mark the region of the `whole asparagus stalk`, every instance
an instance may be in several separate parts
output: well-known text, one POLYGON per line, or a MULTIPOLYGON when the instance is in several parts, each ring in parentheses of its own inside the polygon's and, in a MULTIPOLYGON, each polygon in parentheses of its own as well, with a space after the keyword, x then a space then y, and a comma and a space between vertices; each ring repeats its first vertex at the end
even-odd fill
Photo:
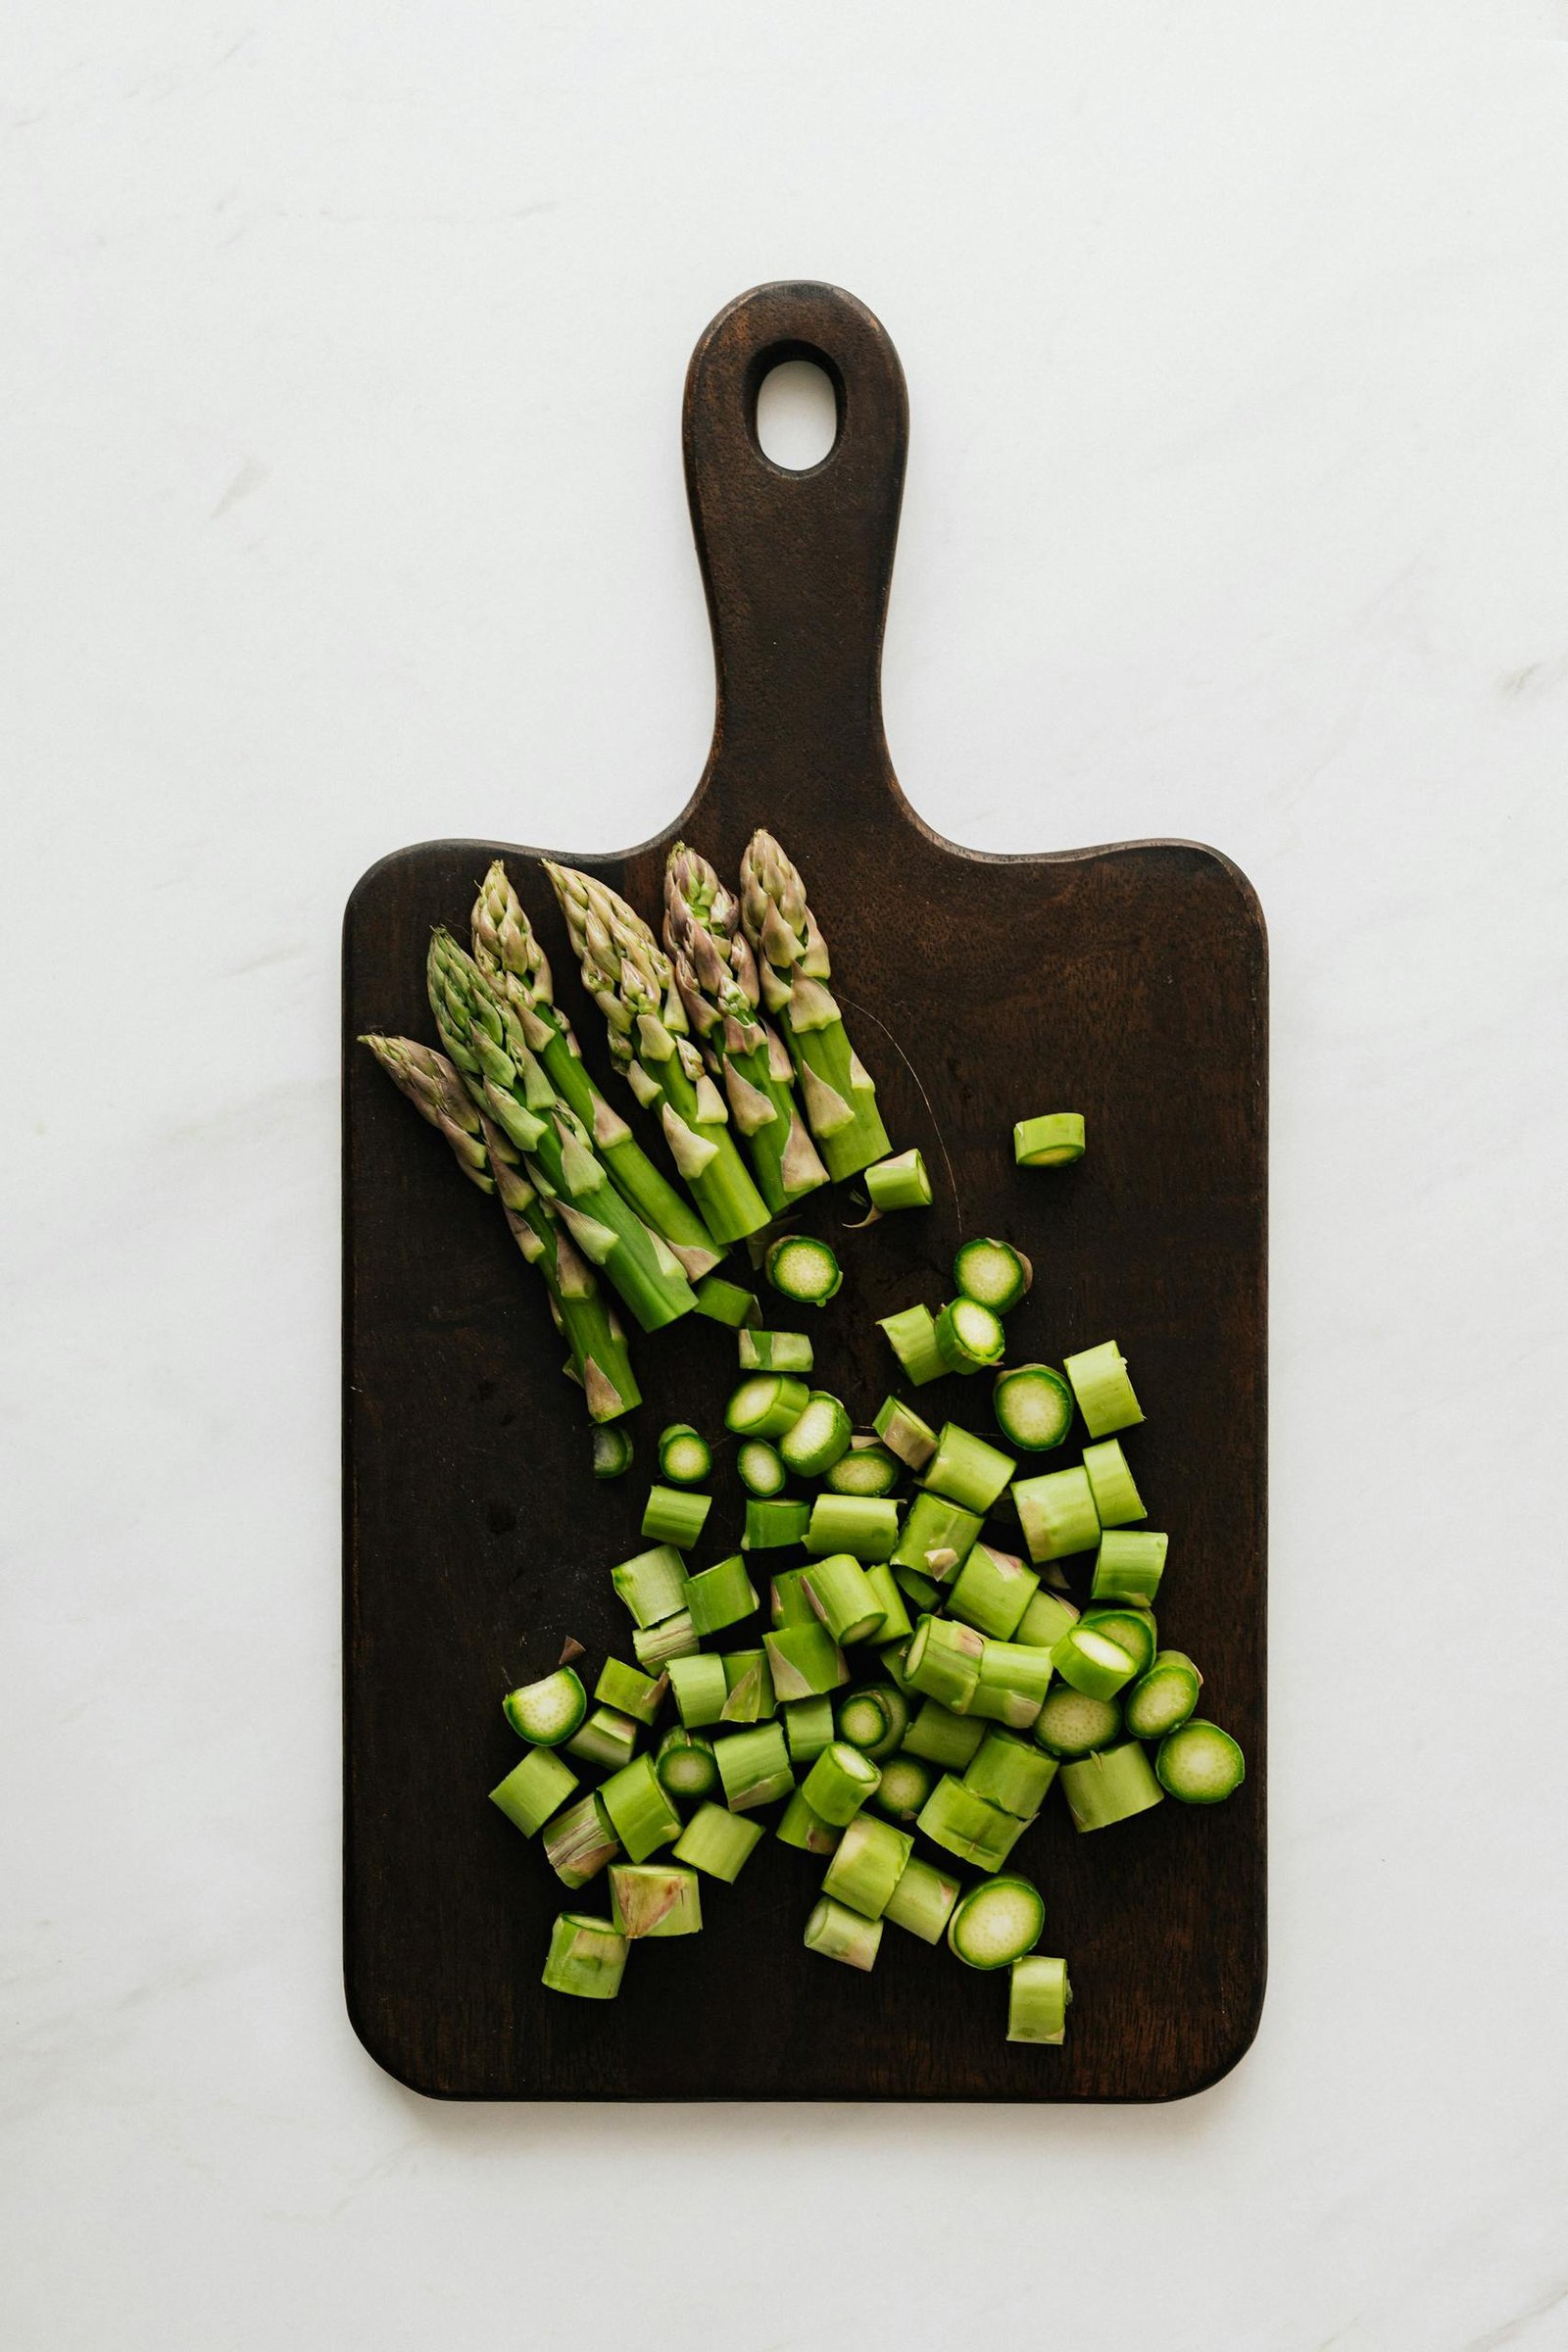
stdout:
POLYGON ((732 1122, 743 1138, 761 1196, 775 1217, 827 1180, 827 1172, 802 1121, 793 1095, 791 1057, 774 1029, 759 1016, 760 985, 754 955, 740 928, 740 906, 707 859, 678 842, 666 861, 664 938, 683 1007, 716 1073, 722 1076, 732 1122))
POLYGON ((683 1270, 662 1238, 653 1233, 611 1184, 584 1125, 557 1095, 542 1065, 526 1045, 513 1008, 491 989, 476 965, 445 929, 434 932, 426 967, 429 997, 443 1048, 457 1066, 473 1100, 524 1156, 529 1180, 556 1207, 575 1249, 603 1271, 644 1331, 655 1330, 692 1310, 696 1298, 683 1270))
POLYGON ((546 860, 546 869, 562 906, 585 985, 607 1018, 611 1055, 645 1107, 657 1106, 672 1157, 715 1241, 728 1244, 760 1232, 770 1215, 730 1136, 727 1107, 689 1034, 689 1022, 667 958, 646 924, 628 904, 599 879, 546 860))
POLYGON ((641 1401, 623 1334, 588 1264, 561 1229, 556 1211, 520 1174, 515 1146, 476 1109, 455 1065, 444 1055, 413 1040, 372 1034, 362 1038, 383 1069, 425 1119, 446 1137, 464 1173, 481 1191, 498 1197, 509 1227, 523 1257, 538 1269, 546 1285, 552 1315, 569 1349, 565 1370, 583 1389, 591 1419, 600 1423, 619 1417, 641 1401))
POLYGON ((626 1122, 612 1108, 584 1065, 569 1021, 555 1004, 551 967, 500 859, 491 863, 476 897, 471 915, 472 956, 494 991, 510 1004, 528 1048, 538 1056, 559 1097, 588 1129, 614 1186, 648 1225, 664 1239, 693 1283, 716 1266, 722 1255, 698 1215, 641 1149, 626 1122))
POLYGON ((877 1108, 875 1085, 852 1049, 837 1003, 825 984, 832 973, 827 946, 811 913, 799 873, 772 836, 760 828, 747 848, 741 867, 741 915, 746 937, 758 959, 762 1003, 777 1020, 800 1077, 807 1118, 833 1178, 842 1180, 886 1155, 890 1143, 877 1108))

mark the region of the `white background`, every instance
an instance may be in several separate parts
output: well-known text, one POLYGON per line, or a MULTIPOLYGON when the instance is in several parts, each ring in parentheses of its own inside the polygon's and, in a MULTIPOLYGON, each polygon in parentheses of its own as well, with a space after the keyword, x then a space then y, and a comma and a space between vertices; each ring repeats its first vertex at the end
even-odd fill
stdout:
POLYGON ((3 2340, 18 2350, 580 2344, 585 2330, 655 2347, 1063 2343, 1077 2352, 1468 2352, 1568 2344, 1561 1796, 1564 856, 1568 827, 1568 7, 1558 0, 772 6, 447 0, 9 0, 0 33, 0 435, 7 976, 3 1753, 3 2340), (709 316, 748 283, 792 273, 842 281, 885 318, 910 378, 914 440, 885 677, 894 759, 920 812, 956 839, 1004 851, 1171 832, 1222 844, 1260 889, 1274 947, 1273 1975, 1260 2041, 1231 2080, 1195 2103, 1152 2112, 440 2109, 384 2080, 349 2034, 338 1985, 336 926, 349 886, 386 849, 447 832, 608 848, 647 835, 682 805, 706 751, 711 678, 676 439, 683 363, 709 316))

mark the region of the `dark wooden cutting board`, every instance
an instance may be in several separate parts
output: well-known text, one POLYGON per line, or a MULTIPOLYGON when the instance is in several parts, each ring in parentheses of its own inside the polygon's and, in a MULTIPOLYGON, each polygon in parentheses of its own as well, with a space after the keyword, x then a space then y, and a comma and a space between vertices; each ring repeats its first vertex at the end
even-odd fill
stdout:
MULTIPOLYGON (((635 1548, 656 1432, 672 1418, 717 1433, 736 1359, 732 1333, 697 1317, 638 1346, 637 1466, 615 1486, 592 1482, 587 1428, 541 1296, 496 1214, 352 1040, 371 1027, 430 1037, 421 967, 432 923, 465 934, 475 884, 499 847, 537 925, 591 1064, 624 1110, 534 850, 444 841, 393 853, 358 884, 345 922, 345 1955, 349 2012, 368 2050, 401 2081, 430 2094, 473 2098, 869 2098, 1161 2100, 1200 2090, 1232 2067, 1255 2034, 1265 1976, 1264 1716, 1266 945, 1258 905, 1241 872, 1216 851, 1171 840, 1006 858, 974 855, 932 834, 901 797, 883 740, 878 666, 907 441, 904 378, 888 335, 858 302, 825 285, 781 284, 743 296, 701 338, 685 389, 685 461, 719 683, 713 747, 693 802, 664 835, 620 857, 578 857, 657 921, 664 850, 685 834, 732 879, 753 828, 772 827, 802 869, 834 956, 834 982, 897 1147, 920 1144, 939 1187, 935 1206, 854 1233, 843 1187, 803 1220, 841 1246, 846 1286, 813 1326, 820 1379, 865 1422, 895 1380, 875 1318, 918 1299, 938 1305, 961 1235, 1007 1235, 1034 1257, 1036 1286, 1007 1326, 1013 1361, 1118 1340, 1150 1419, 1125 1442, 1153 1524, 1170 1532, 1160 1638, 1195 1654, 1207 1677, 1202 1707, 1243 1740, 1250 1776, 1236 1798, 1208 1812, 1168 1802, 1127 1825, 1080 1838, 1054 1796, 1013 1857, 1045 1889, 1048 1950, 1067 1955, 1076 1997, 1062 2048, 1007 2045, 1004 1985, 891 1929, 870 1978, 808 1955, 800 1939, 822 1866, 767 1838, 734 1889, 705 1884, 703 1936, 639 1948, 613 2005, 546 1996, 538 1984, 551 1917, 572 1899, 485 1796, 518 1752, 498 1705, 504 1690, 552 1668, 568 1634, 598 1662, 628 1639, 606 1571, 635 1548), (841 428, 830 456, 804 474, 774 466, 755 439, 758 385, 783 358, 815 359, 836 383, 841 428), (1015 1116, 1070 1106, 1086 1114, 1089 1153, 1071 1170, 1018 1171, 1008 1137, 1015 1116)), ((988 1382, 948 1380, 917 1396, 922 1414, 988 1425, 988 1382)), ((724 1456, 705 1562, 735 1546, 743 1498, 724 1456)), ((1049 754, 1035 767, 1039 833, 1053 826, 1049 754)))

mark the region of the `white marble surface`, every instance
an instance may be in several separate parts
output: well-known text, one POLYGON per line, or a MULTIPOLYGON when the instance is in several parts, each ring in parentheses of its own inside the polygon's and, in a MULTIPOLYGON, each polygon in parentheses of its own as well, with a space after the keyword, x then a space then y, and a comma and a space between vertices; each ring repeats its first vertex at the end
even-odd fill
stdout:
POLYGON ((1564 862, 1568 837, 1568 9, 1560 0, 1201 4, 491 6, 423 0, 10 0, 0 32, 6 967, 4 1802, 0 2337, 18 2352, 578 2342, 585 2318, 648 2346, 1063 2342, 1078 2352, 1468 2352, 1568 2344, 1561 1804, 1564 862), (894 755, 916 806, 953 836, 1000 850, 1175 832, 1223 844, 1260 888, 1274 941, 1273 1979, 1260 2041, 1223 2087, 1165 2112, 471 2111, 429 2106, 381 2078, 348 2033, 337 1985, 336 926, 348 886, 382 850, 448 832, 619 844, 680 806, 705 750, 710 678, 675 440, 681 368, 705 319, 744 284, 790 271, 839 278, 887 318, 913 386, 914 452, 886 668, 894 755))

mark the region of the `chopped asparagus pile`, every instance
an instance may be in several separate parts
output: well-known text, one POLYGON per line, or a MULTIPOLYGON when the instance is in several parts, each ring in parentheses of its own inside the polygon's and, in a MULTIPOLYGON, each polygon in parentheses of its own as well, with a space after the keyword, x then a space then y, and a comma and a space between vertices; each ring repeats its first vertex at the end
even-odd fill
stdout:
MULTIPOLYGON (((1007 2039, 1061 2044, 1071 1993, 1065 1958, 1041 1954, 1052 1914, 1038 1884, 1013 1861, 1057 1785, 1078 1833, 1128 1823, 1163 1802, 1214 1805, 1246 1777, 1238 1743, 1198 1712, 1203 1678, 1191 1657, 1157 1638, 1170 1540, 1152 1529, 1124 1441, 1145 1419, 1119 1347, 1107 1340, 1048 1363, 1009 1353, 1008 1326, 1034 1282, 1030 1258, 1008 1239, 973 1236, 956 1250, 949 1296, 896 1309, 879 1326, 909 1388, 989 1374, 996 1436, 887 1396, 868 1427, 827 1387, 807 1333, 765 1327, 759 1293, 717 1270, 740 1241, 784 1310, 834 1308, 845 1276, 832 1246, 779 1224, 827 1182, 861 1176, 871 1215, 929 1208, 933 1193, 919 1150, 891 1153, 872 1080, 850 1044, 824 940, 797 870, 769 833, 756 834, 733 892, 698 851, 677 843, 665 866, 662 945, 638 911, 596 875, 545 861, 586 990, 605 1018, 610 1060, 656 1127, 671 1172, 659 1166, 591 1076, 528 917, 500 860, 482 878, 471 912, 471 954, 442 928, 430 941, 425 980, 439 1047, 375 1034, 363 1040, 480 1192, 496 1200, 521 1256, 537 1270, 594 1428, 593 1477, 619 1479, 634 1457, 622 1420, 641 1400, 614 1299, 645 1334, 695 1315, 735 1332, 737 1374, 718 1432, 669 1420, 655 1440, 638 1551, 610 1570, 630 1655, 606 1657, 589 1691, 570 1642, 557 1668, 503 1700, 523 1753, 490 1793, 498 1811, 540 1850, 569 1897, 603 1878, 608 1909, 559 1913, 541 1981, 579 1999, 614 1999, 634 1942, 703 1933, 702 1880, 733 1886, 766 1837, 820 1866, 801 1915, 805 1948, 862 1972, 875 1967, 886 1924, 1008 1982, 1007 2039), (732 1464, 745 1496, 742 1526, 725 1526, 720 1485, 732 1464), (1075 1461, 1061 1455, 1077 1423, 1086 1435, 1075 1461)), ((1082 1117, 1056 1112, 1018 1121, 1012 1150, 1019 1168, 1063 1166, 1083 1156, 1082 1117)))

